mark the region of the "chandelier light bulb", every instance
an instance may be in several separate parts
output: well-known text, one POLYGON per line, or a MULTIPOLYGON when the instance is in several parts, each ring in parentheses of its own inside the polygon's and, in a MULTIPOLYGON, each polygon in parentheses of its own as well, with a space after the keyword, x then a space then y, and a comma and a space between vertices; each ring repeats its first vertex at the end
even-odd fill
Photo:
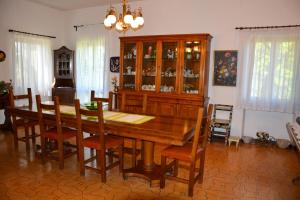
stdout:
POLYGON ((109 22, 108 18, 105 18, 104 22, 104 26, 107 28, 113 27, 111 26, 113 25, 109 22))
POLYGON ((143 27, 144 22, 144 18, 141 16, 137 16, 139 17, 135 17, 137 18, 135 19, 141 27, 142 25, 143 27))
POLYGON ((139 24, 137 20, 133 20, 131 24, 131 27, 134 29, 138 29, 139 28, 139 24))
POLYGON ((116 22, 116 16, 114 15, 109 15, 108 14, 107 19, 110 24, 115 24, 116 22))
POLYGON ((143 8, 139 7, 136 12, 136 19, 134 20, 138 20, 137 21, 140 26, 143 26, 144 23, 144 19, 142 15, 142 9, 143 8))
POLYGON ((122 32, 123 30, 123 26, 122 22, 118 21, 120 22, 117 22, 116 27, 117 31, 122 32))
POLYGON ((117 20, 116 15, 115 8, 113 7, 111 7, 110 10, 109 10, 106 18, 107 18, 109 23, 113 25, 114 24, 115 24, 117 20))
POLYGON ((131 12, 129 8, 128 9, 125 16, 124 17, 124 22, 127 24, 131 24, 133 20, 133 17, 131 12))

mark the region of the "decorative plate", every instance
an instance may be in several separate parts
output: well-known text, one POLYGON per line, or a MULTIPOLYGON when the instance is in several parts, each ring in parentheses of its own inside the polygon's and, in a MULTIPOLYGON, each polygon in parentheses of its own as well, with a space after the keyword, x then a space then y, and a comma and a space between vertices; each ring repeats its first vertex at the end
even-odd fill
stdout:
POLYGON ((4 52, 0 50, 0 62, 3 62, 5 60, 6 56, 5 52, 4 52))

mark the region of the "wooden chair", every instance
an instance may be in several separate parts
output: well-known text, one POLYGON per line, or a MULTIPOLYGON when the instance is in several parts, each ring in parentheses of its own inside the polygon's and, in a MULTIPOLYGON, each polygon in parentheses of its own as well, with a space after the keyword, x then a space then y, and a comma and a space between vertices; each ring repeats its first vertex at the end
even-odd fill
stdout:
POLYGON ((118 137, 110 135, 105 135, 104 130, 103 114, 102 107, 102 102, 97 100, 97 110, 86 110, 80 108, 80 101, 76 98, 75 103, 76 115, 78 128, 79 148, 80 175, 85 175, 85 168, 94 169, 92 170, 100 171, 102 180, 102 182, 106 183, 106 171, 114 167, 119 164, 119 171, 122 172, 123 170, 123 145, 124 141, 122 137, 118 137), (83 136, 82 121, 82 117, 95 117, 98 123, 96 132, 92 132, 92 136, 85 138, 83 136), (106 166, 106 151, 114 151, 118 152, 118 161, 114 162, 109 164, 111 165, 106 166), (92 157, 89 159, 84 160, 84 149, 85 147, 89 148, 96 149, 97 153, 96 157, 92 157), (97 165, 100 161, 100 169, 90 166, 84 164, 91 162, 97 158, 97 165))
POLYGON ((111 111, 112 111, 112 107, 113 93, 111 92, 109 92, 109 97, 107 98, 103 98, 97 97, 95 96, 95 92, 93 89, 91 92, 91 96, 90 101, 96 101, 107 102, 108 104, 108 110, 111 111))
MULTIPOLYGON (((16 116, 13 111, 12 114, 13 129, 14 139, 14 143, 16 150, 18 147, 18 141, 21 141, 26 143, 26 149, 29 150, 30 146, 29 142, 31 138, 34 146, 36 139, 39 135, 38 136, 35 132, 35 125, 39 125, 37 121, 25 119, 20 117, 16 117, 16 116), (18 131, 16 130, 20 127, 24 127, 25 131, 25 137, 18 137, 18 131), (30 136, 29 130, 31 127, 31 134, 30 136)), ((15 101, 24 100, 28 101, 28 107, 32 109, 32 95, 31 88, 27 88, 27 94, 23 95, 14 95, 13 90, 9 88, 9 98, 11 110, 15 108, 15 101)))
MULTIPOLYGON (((140 114, 146 114, 147 106, 147 94, 145 94, 141 95, 141 100, 139 100, 137 101, 136 99, 132 100, 130 98, 130 93, 123 92, 122 95, 121 106, 120 110, 123 112, 137 113, 140 114)), ((142 150, 143 152, 143 146, 141 146, 141 150, 141 151, 138 150, 137 151, 136 139, 130 139, 132 143, 132 148, 124 148, 124 152, 132 155, 132 167, 135 167, 136 165, 136 159, 137 155, 138 155, 141 153, 142 157, 143 155, 142 150)), ((143 157, 142 158, 143 161, 143 157)))
POLYGON ((211 125, 211 131, 209 136, 209 140, 210 142, 213 140, 214 136, 220 137, 224 137, 225 139, 225 146, 228 142, 228 139, 230 135, 231 129, 231 125, 233 109, 233 106, 231 105, 215 104, 214 107, 213 117, 211 125))
POLYGON ((41 138, 41 157, 44 164, 46 158, 52 158, 59 161, 59 168, 62 169, 64 168, 64 159, 78 152, 78 145, 77 130, 66 127, 64 127, 61 118, 59 99, 58 95, 54 97, 54 105, 46 104, 42 104, 40 95, 36 95, 36 98, 38 114, 41 138), (65 152, 64 141, 71 139, 72 138, 76 138, 76 146, 77 150, 72 152, 65 152), (52 140, 57 143, 58 157, 51 156, 51 151, 46 149, 46 143, 52 140), (53 120, 48 120, 42 110, 50 111, 54 111, 55 117, 55 123, 53 123, 53 120))
POLYGON ((208 136, 209 128, 211 120, 211 115, 213 107, 210 103, 206 117, 202 118, 203 112, 203 108, 199 108, 196 126, 195 130, 195 134, 192 142, 188 142, 183 146, 170 146, 163 150, 161 154, 161 162, 162 174, 160 183, 160 187, 163 188, 165 187, 165 179, 169 179, 177 181, 188 184, 188 195, 193 197, 193 190, 195 182, 198 180, 199 184, 203 182, 204 165, 205 157, 205 153, 208 136), (188 162, 190 164, 189 169, 189 179, 186 179, 178 177, 178 162, 180 161, 188 162), (196 163, 199 158, 200 164, 197 176, 195 176, 196 167, 196 163), (167 165, 167 158, 175 159, 167 165), (172 168, 174 169, 172 175, 167 175, 166 172, 170 172, 172 168))

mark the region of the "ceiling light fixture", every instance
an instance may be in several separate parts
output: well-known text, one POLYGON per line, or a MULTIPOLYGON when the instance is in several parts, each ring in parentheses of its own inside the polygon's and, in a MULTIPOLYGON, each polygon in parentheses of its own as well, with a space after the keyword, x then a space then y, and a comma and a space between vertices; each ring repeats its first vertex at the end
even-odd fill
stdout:
POLYGON ((134 31, 136 31, 141 28, 144 24, 144 19, 142 15, 142 11, 141 7, 140 7, 132 12, 129 5, 127 4, 127 0, 122 0, 122 2, 123 12, 119 14, 119 16, 117 19, 117 13, 115 8, 110 5, 110 7, 107 11, 106 16, 104 20, 104 24, 105 28, 109 29, 113 29, 115 27, 118 32, 125 32, 130 29, 134 31))

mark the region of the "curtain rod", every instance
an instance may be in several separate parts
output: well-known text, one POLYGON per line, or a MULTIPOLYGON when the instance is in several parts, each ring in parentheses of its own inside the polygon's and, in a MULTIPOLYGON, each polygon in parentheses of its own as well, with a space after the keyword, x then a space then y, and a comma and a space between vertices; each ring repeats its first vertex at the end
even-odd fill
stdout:
POLYGON ((244 30, 249 29, 247 30, 256 29, 271 29, 284 28, 299 27, 300 27, 300 25, 283 25, 281 26, 263 26, 247 27, 237 27, 234 29, 239 30, 244 30))
POLYGON ((14 30, 13 29, 9 29, 9 32, 23 33, 24 34, 32 35, 44 37, 53 38, 57 38, 55 36, 51 36, 38 34, 26 32, 14 30))
POLYGON ((102 22, 100 23, 86 24, 79 25, 75 25, 73 26, 76 32, 77 30, 78 32, 78 29, 83 27, 86 26, 92 26, 96 25, 105 24, 102 22))

